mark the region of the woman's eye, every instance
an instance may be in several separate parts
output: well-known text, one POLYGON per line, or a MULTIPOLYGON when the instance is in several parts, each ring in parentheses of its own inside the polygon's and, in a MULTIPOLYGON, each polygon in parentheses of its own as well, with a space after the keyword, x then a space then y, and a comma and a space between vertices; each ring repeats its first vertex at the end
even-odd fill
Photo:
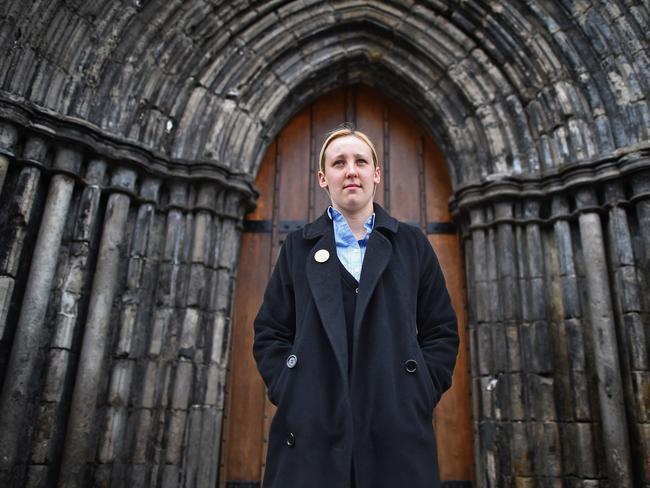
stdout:
POLYGON ((363 159, 359 159, 358 161, 357 159, 357 164, 367 164, 367 161, 363 159))
POLYGON ((333 163, 334 166, 340 166, 344 164, 345 163, 341 160, 338 160, 333 163))

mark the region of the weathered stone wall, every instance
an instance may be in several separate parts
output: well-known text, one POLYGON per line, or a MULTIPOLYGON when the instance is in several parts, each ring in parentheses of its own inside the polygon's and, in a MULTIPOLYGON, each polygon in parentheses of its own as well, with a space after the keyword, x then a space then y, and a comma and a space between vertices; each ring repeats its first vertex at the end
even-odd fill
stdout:
POLYGON ((0 127, 4 161, 9 162, 0 197, 2 233, 0 251, 0 278, 2 298, 0 340, 3 387, 0 409, 0 473, 2 486, 55 486, 93 486, 175 485, 181 477, 187 485, 198 479, 213 487, 216 481, 228 345, 231 296, 235 274, 241 215, 251 204, 252 188, 235 175, 202 177, 164 175, 150 171, 151 163, 123 146, 120 159, 97 154, 90 145, 61 143, 62 135, 50 133, 2 123, 0 127))
POLYGON ((650 479, 650 444, 648 434, 648 414, 650 405, 648 359, 650 307, 647 290, 650 279, 650 171, 646 168, 650 150, 625 157, 574 166, 546 176, 545 181, 509 179, 461 190, 456 201, 464 207, 457 215, 463 224, 470 313, 471 355, 474 380, 474 420, 479 439, 478 471, 485 486, 492 486, 499 480, 511 480, 518 486, 527 486, 534 478, 555 486, 646 486, 650 479))
POLYGON ((650 397, 647 284, 650 277, 649 185, 650 6, 642 0, 373 1, 65 0, 8 0, 0 8, 0 363, 3 388, 0 400, 0 481, 29 486, 144 485, 210 486, 215 478, 232 283, 235 276, 239 221, 254 194, 251 184, 267 145, 291 115, 311 99, 341 84, 365 82, 404 102, 435 137, 447 157, 456 193, 453 207, 464 236, 471 324, 478 486, 650 486, 650 397))

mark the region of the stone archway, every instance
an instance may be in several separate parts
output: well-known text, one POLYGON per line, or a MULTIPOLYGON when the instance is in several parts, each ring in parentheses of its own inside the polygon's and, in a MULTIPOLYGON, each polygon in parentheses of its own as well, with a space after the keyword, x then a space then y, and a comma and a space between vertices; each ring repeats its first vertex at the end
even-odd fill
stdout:
POLYGON ((449 163, 455 196, 452 205, 464 237, 472 346, 478 484, 568 482, 629 486, 650 483, 650 441, 648 437, 648 301, 643 291, 650 280, 648 140, 648 6, 637 1, 415 2, 298 2, 138 1, 130 5, 107 2, 12 2, 2 6, 0 91, 0 179, 2 186, 1 335, 3 392, 0 403, 0 430, 5 432, 0 473, 11 478, 52 481, 74 472, 65 485, 81 485, 79 474, 118 485, 138 478, 154 484, 180 477, 185 486, 217 476, 206 460, 194 464, 194 445, 219 447, 199 432, 219 432, 224 370, 219 341, 228 344, 231 285, 236 272, 237 222, 256 193, 251 185, 265 149, 287 120, 321 92, 349 83, 366 83, 400 99, 435 137, 449 163), (152 354, 149 344, 170 322, 177 328, 152 354), (108 309, 120 320, 95 321, 91 311, 103 317, 108 309), (145 435, 125 425, 157 425, 145 435), (105 447, 82 449, 86 456, 76 459, 72 445, 105 447), (100 355, 102 368, 78 368, 100 355), (38 246, 39 229, 56 230, 38 246), (106 309, 94 304, 114 297, 117 301, 106 309), (209 276, 207 291, 200 292, 201 276, 209 276), (148 315, 152 301, 163 311, 148 315))

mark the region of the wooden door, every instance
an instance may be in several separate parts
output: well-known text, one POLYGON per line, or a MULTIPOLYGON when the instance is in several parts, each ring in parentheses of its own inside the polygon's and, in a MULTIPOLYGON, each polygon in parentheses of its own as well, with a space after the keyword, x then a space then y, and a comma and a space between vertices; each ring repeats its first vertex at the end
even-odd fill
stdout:
POLYGON ((369 135, 376 145, 383 173, 375 200, 382 205, 396 218, 419 225, 426 233, 438 255, 459 320, 460 350, 451 390, 445 394, 434 415, 442 480, 466 481, 452 486, 472 486, 474 478, 470 396, 471 389, 465 311, 465 283, 459 239, 448 209, 448 200, 452 192, 449 175, 441 153, 428 135, 407 111, 375 90, 364 86, 349 86, 326 94, 296 114, 267 150, 256 181, 260 194, 257 209, 246 217, 236 287, 232 343, 227 389, 221 465, 221 486, 228 488, 258 488, 263 475, 268 430, 275 408, 266 400, 265 389, 252 357, 253 321, 261 302, 265 286, 286 233, 321 215, 329 203, 327 195, 317 184, 318 154, 323 136, 327 130, 347 120, 369 135))

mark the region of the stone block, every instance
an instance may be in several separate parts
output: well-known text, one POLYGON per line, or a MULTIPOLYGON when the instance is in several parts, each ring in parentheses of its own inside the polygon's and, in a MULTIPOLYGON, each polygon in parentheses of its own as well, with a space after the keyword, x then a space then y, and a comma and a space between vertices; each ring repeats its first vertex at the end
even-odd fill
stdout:
POLYGON ((534 467, 536 475, 544 477, 552 476, 557 477, 561 476, 561 451, 560 438, 558 424, 554 422, 533 422, 531 424, 535 446, 534 454, 534 467))
POLYGON ((182 332, 178 346, 179 350, 178 353, 179 357, 186 357, 189 359, 193 359, 193 353, 189 351, 197 349, 198 345, 199 333, 202 316, 198 309, 192 308, 186 308, 184 311, 184 317, 183 321, 182 332))
POLYGON ((492 366, 494 371, 501 373, 507 371, 509 366, 508 361, 508 349, 504 326, 500 323, 491 325, 490 329, 492 334, 492 349, 491 353, 493 356, 492 366))
POLYGON ((177 488, 179 483, 179 478, 181 470, 180 463, 174 463, 170 464, 165 464, 162 468, 162 479, 161 488, 177 488))
POLYGON ((566 275, 561 278, 562 295, 564 316, 566 318, 579 318, 582 313, 581 309, 580 294, 579 294, 577 277, 574 275, 566 275))
POLYGON ((527 380, 528 396, 533 417, 539 421, 552 421, 557 420, 557 412, 555 402, 555 379, 550 376, 534 374, 526 375, 527 380))
POLYGON ((576 422, 575 429, 578 459, 577 460, 577 475, 587 478, 597 478, 600 474, 596 462, 596 458, 594 455, 595 449, 598 442, 594 437, 593 423, 576 422))
POLYGON ((562 367, 557 369, 554 374, 555 382, 555 398, 558 420, 570 422, 575 419, 571 376, 566 368, 562 367))
POLYGON ((527 346, 531 348, 528 352, 531 360, 528 366, 531 372, 540 373, 552 373, 554 369, 553 360, 553 338, 550 329, 549 323, 545 321, 535 321, 527 329, 530 335, 527 346))
POLYGON ((81 169, 83 158, 82 152, 75 148, 63 146, 57 148, 54 160, 54 168, 61 169, 76 173, 81 169))
POLYGON ((490 283, 484 282, 476 282, 474 287, 475 291, 475 301, 474 299, 476 314, 476 321, 480 324, 484 323, 489 321, 489 311, 488 307, 489 297, 489 291, 490 283))
POLYGON ((126 289, 133 292, 137 292, 142 285, 143 274, 146 263, 145 259, 138 257, 133 256, 129 258, 128 263, 126 281, 126 289))
POLYGON ((519 294, 518 281, 515 277, 510 276, 501 278, 499 288, 502 299, 501 301, 502 305, 502 311, 501 320, 513 320, 518 316, 519 304, 519 294))
POLYGON ((226 366, 226 357, 228 350, 228 344, 230 319, 226 314, 220 313, 216 313, 212 315, 211 326, 211 339, 209 357, 210 362, 216 363, 222 366, 226 366))
POLYGON ((131 415, 136 415, 134 423, 134 441, 131 459, 133 463, 139 464, 150 463, 152 460, 148 452, 150 440, 153 436, 155 425, 154 426, 155 419, 152 411, 148 409, 139 409, 131 415))
POLYGON ((545 278, 540 277, 536 278, 531 278, 529 282, 530 290, 530 319, 537 320, 543 320, 546 316, 547 308, 546 293, 544 279, 545 278))
POLYGON ((180 466, 181 462, 182 451, 184 436, 187 420, 187 412, 183 410, 174 410, 169 412, 166 425, 167 439, 165 454, 165 463, 178 467, 180 466))
POLYGON ((236 222, 232 220, 224 220, 222 227, 222 238, 220 246, 221 248, 219 263, 219 267, 228 269, 229 270, 233 270, 234 265, 236 262, 239 249, 239 231, 236 226, 236 222))
POLYGON ((650 372, 646 371, 633 371, 632 375, 635 398, 634 415, 635 419, 630 419, 630 423, 634 421, 648 423, 650 420, 650 372))
POLYGON ((123 486, 142 487, 148 486, 147 485, 148 474, 150 470, 150 467, 146 465, 134 464, 130 464, 128 467, 127 477, 125 477, 125 481, 123 486))
POLYGON ((571 373, 572 381, 572 387, 575 412, 575 418, 578 420, 590 420, 593 418, 592 407, 592 401, 595 394, 591 389, 590 382, 585 372, 579 371, 575 371, 571 373))
POLYGON ((114 353, 119 356, 131 356, 133 349, 133 344, 135 332, 135 324, 138 311, 138 304, 134 303, 125 303, 122 308, 120 322, 119 338, 117 346, 114 353))
POLYGON ((521 374, 517 373, 515 374, 509 374, 504 376, 508 383, 509 403, 509 419, 517 421, 521 421, 525 420, 527 412, 525 406, 525 390, 523 382, 523 378, 521 374))
POLYGON ((621 303, 622 310, 624 313, 631 312, 640 312, 642 308, 641 303, 641 291, 639 286, 639 282, 637 278, 637 270, 636 266, 623 266, 618 269, 618 291, 621 303))
POLYGON ((37 412, 33 429, 33 434, 31 446, 31 451, 29 454, 29 462, 38 465, 38 464, 45 465, 51 460, 54 454, 53 450, 61 447, 56 444, 61 442, 62 428, 60 421, 60 405, 56 403, 40 403, 37 408, 37 412))
POLYGON ((137 397, 132 399, 133 403, 138 407, 142 407, 150 409, 155 407, 157 398, 158 389, 159 373, 158 362, 153 360, 147 360, 144 366, 142 376, 140 379, 140 386, 138 389, 137 397))
POLYGON ((148 243, 151 233, 155 212, 154 206, 148 203, 145 203, 139 206, 135 220, 133 237, 131 241, 130 252, 130 257, 144 257, 147 253, 148 243))
POLYGON ((162 257, 164 261, 176 264, 180 262, 181 258, 182 242, 183 244, 185 227, 184 222, 185 220, 183 215, 180 210, 173 209, 168 212, 167 217, 165 237, 165 246, 162 257))
POLYGON ((100 435, 100 439, 97 454, 97 462, 104 464, 112 464, 121 453, 124 440, 124 433, 126 425, 127 415, 126 409, 122 406, 110 406, 106 411, 100 435))
POLYGON ((114 407, 123 407, 130 406, 131 398, 130 400, 131 387, 135 366, 134 360, 129 359, 116 359, 113 363, 112 367, 108 398, 108 404, 114 407))
POLYGON ((72 381, 72 371, 70 371, 71 363, 71 354, 70 350, 54 348, 49 350, 47 371, 43 388, 42 398, 44 402, 60 403, 63 399, 63 395, 70 381, 72 381))
POLYGON ((105 177, 107 166, 106 161, 100 158, 92 158, 86 165, 85 179, 90 185, 94 185, 101 186, 105 185, 105 177))
POLYGON ((231 290, 232 292, 233 278, 229 270, 223 269, 219 269, 217 273, 217 285, 215 288, 215 292, 216 296, 213 303, 215 303, 215 310, 218 312, 222 312, 229 313, 232 297, 231 290))
MULTIPOLYGON (((512 466, 512 474, 519 479, 524 479, 520 477, 529 477, 533 474, 532 463, 533 447, 531 444, 531 438, 529 430, 529 424, 526 422, 511 422, 511 451, 510 455, 512 466)), ((516 486, 527 486, 526 484, 516 486)))
POLYGON ((192 242, 191 261, 194 263, 198 263, 207 264, 211 238, 210 233, 212 218, 208 212, 204 211, 199 211, 195 218, 195 222, 192 242))
POLYGON ((7 238, 7 240, 0 238, 0 242, 2 245, 0 248, 0 273, 8 275, 15 278, 18 274, 18 269, 22 252, 24 248, 26 238, 28 237, 25 228, 21 227, 17 227, 9 230, 7 236, 11 234, 13 235, 13 239, 7 238))
POLYGON ((631 368, 635 370, 648 370, 649 368, 646 333, 646 329, 641 315, 637 313, 627 313, 623 315, 623 328, 629 344, 631 368))
POLYGON ((101 189, 97 186, 86 186, 82 193, 78 204, 77 217, 75 221, 72 235, 74 240, 79 241, 90 242, 93 237, 97 223, 101 194, 101 189))
POLYGON ((156 357, 160 355, 168 334, 173 313, 173 309, 166 307, 156 308, 152 325, 148 353, 151 356, 156 357))
POLYGON ((171 401, 171 407, 174 409, 179 409, 186 410, 189 408, 190 396, 194 385, 192 380, 193 376, 193 364, 187 360, 181 360, 177 363, 175 371, 173 391, 171 401))
POLYGON ((639 426, 641 442, 641 447, 643 454, 643 460, 641 464, 642 475, 644 483, 650 484, 650 424, 644 423, 639 426))
POLYGON ((45 465, 32 464, 28 466, 25 484, 23 486, 26 488, 43 488, 47 486, 47 482, 49 467, 45 465))
POLYGON ((478 385, 481 398, 481 416, 485 419, 495 419, 494 395, 493 392, 499 379, 487 376, 478 379, 479 383, 478 385))
POLYGON ((495 368, 493 364, 495 353, 492 341, 492 333, 490 324, 479 324, 476 329, 477 342, 478 346, 478 373, 482 376, 488 375, 494 372, 495 368))
POLYGON ((522 370, 521 353, 521 349, 519 333, 519 325, 515 322, 507 322, 504 327, 507 351, 508 351, 507 358, 508 358, 507 371, 512 372, 518 372, 522 370))
POLYGON ((200 263, 192 263, 189 268, 189 282, 187 288, 187 305, 201 307, 205 305, 207 294, 208 296, 209 291, 206 286, 208 282, 207 278, 208 276, 208 271, 204 265, 200 263))
POLYGON ((206 376, 205 395, 202 402, 206 405, 213 406, 223 409, 224 405, 224 393, 226 373, 224 368, 215 363, 213 363, 207 366, 206 376))
POLYGON ((14 279, 7 276, 0 276, 0 342, 7 339, 6 335, 8 331, 7 326, 7 319, 13 295, 14 285, 14 279))

